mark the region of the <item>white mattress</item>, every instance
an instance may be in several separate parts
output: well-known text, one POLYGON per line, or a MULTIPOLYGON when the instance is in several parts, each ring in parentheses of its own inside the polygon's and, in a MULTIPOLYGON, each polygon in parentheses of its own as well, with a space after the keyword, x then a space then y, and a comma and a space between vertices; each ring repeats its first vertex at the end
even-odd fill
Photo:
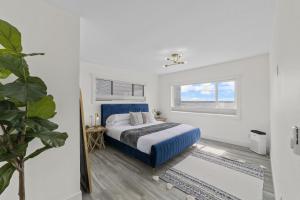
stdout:
MULTIPOLYGON (((154 145, 171 138, 182 134, 193 129, 194 129, 194 127, 186 124, 180 124, 180 125, 161 131, 160 131, 140 137, 137 142, 137 149, 147 154, 150 154, 152 145, 154 145)), ((119 141, 120 141, 120 137, 122 132, 126 130, 135 129, 157 124, 161 123, 165 123, 163 122, 158 122, 157 120, 157 122, 146 124, 139 125, 135 126, 128 125, 110 126, 106 127, 107 129, 107 135, 119 141)))

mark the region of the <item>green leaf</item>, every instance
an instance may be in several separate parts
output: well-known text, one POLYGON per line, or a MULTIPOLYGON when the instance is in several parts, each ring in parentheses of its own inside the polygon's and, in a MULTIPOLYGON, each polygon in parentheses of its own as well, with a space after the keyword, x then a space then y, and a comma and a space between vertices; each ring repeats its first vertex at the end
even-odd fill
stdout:
POLYGON ((27 100, 30 101, 35 101, 41 98, 46 95, 47 95, 47 87, 43 81, 40 78, 36 77, 28 77, 27 84, 26 82, 27 94, 27 100))
POLYGON ((54 132, 48 131, 46 132, 39 132, 41 133, 34 132, 29 135, 35 137, 40 138, 40 139, 45 146, 54 147, 60 147, 64 145, 66 140, 68 136, 67 133, 54 132))
POLYGON ((8 110, 17 110, 17 109, 14 103, 6 100, 2 100, 1 102, 0 100, 0 112, 8 110))
POLYGON ((43 147, 38 149, 25 158, 24 161, 28 160, 29 159, 33 158, 37 156, 43 152, 53 147, 45 146, 43 147))
POLYGON ((17 158, 18 156, 14 154, 8 152, 5 154, 1 154, 0 157, 0 162, 7 161, 17 158))
POLYGON ((36 101, 45 96, 46 96, 47 92, 47 88, 43 81, 40 78, 36 77, 28 77, 26 82, 24 79, 19 78, 15 81, 11 83, 9 83, 5 85, 0 85, 0 96, 8 97, 21 103, 26 103, 27 101, 32 102, 32 101, 36 101))
POLYGON ((0 79, 4 79, 8 77, 11 73, 9 70, 5 69, 0 67, 0 79))
POLYGON ((47 119, 51 118, 55 115, 55 111, 56 107, 54 100, 53 102, 53 98, 50 94, 49 96, 46 96, 37 101, 33 102, 30 103, 28 107, 28 116, 31 117, 38 117, 43 119, 47 119))
POLYGON ((12 55, 24 57, 23 54, 24 56, 24 54, 16 52, 12 50, 8 49, 0 49, 0 55, 5 54, 11 54, 12 55))
POLYGON ((30 118, 26 121, 26 125, 31 128, 35 131, 37 132, 52 131, 58 128, 58 126, 57 124, 45 119, 35 118, 30 118))
POLYGON ((0 121, 12 122, 13 121, 20 118, 22 115, 21 116, 22 112, 21 111, 15 110, 7 110, 5 111, 1 111, 0 114, 0 121))
POLYGON ((16 146, 12 152, 11 152, 6 149, 5 150, 4 152, 4 147, 0 152, 0 162, 7 161, 17 158, 19 156, 23 156, 27 153, 26 152, 28 145, 27 143, 23 143, 25 144, 20 144, 16 146))
POLYGON ((16 169, 9 163, 8 163, 4 165, 0 168, 0 194, 4 193, 3 192, 8 186, 10 182, 12 176, 16 169))
POLYGON ((0 146, 3 146, 4 144, 5 139, 4 139, 3 135, 0 135, 0 146))
POLYGON ((22 143, 24 144, 19 144, 15 146, 15 147, 12 151, 12 153, 18 156, 25 156, 26 154, 27 149, 28 145, 28 143, 22 143))
POLYGON ((7 22, 3 20, 0 19, 0 44, 4 47, 8 49, 12 50, 16 52, 20 52, 22 51, 21 40, 21 33, 13 26, 7 22))
MULTIPOLYGON (((5 148, 2 144, 0 147, 0 155, 6 153, 8 151, 7 148, 5 148)), ((1 160, 1 156, 0 158, 1 160)))
POLYGON ((17 109, 14 104, 14 103, 11 102, 6 100, 2 100, 4 101, 0 101, 0 122, 1 122, 7 125, 14 126, 15 126, 20 123, 20 122, 22 118, 25 114, 25 112, 17 109))
POLYGON ((30 75, 29 74, 28 66, 24 58, 17 54, 7 51, 0 49, 0 68, 4 73, 4 75, 11 75, 7 73, 9 72, 8 71, 14 74, 18 77, 22 78, 26 78, 30 75))

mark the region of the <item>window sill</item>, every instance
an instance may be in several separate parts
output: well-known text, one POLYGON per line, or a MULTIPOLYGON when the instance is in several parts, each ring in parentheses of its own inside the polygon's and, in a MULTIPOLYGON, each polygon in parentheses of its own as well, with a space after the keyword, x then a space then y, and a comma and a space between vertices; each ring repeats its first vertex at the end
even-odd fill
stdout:
POLYGON ((240 119, 240 113, 237 111, 239 110, 227 109, 208 109, 202 110, 196 109, 198 110, 193 109, 179 108, 171 108, 171 112, 184 113, 196 114, 208 116, 216 116, 225 117, 229 117, 237 119, 240 119))

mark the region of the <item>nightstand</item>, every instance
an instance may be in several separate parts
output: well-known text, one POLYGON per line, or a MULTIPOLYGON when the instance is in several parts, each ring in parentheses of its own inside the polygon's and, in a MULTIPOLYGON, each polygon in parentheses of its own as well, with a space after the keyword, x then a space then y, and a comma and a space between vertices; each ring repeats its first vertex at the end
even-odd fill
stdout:
POLYGON ((88 146, 89 152, 92 152, 95 148, 104 149, 105 149, 104 137, 105 131, 106 133, 106 128, 101 126, 94 126, 92 127, 86 128, 87 139, 88 141, 88 146))
POLYGON ((154 118, 158 121, 166 122, 167 120, 167 118, 163 117, 156 117, 154 118))

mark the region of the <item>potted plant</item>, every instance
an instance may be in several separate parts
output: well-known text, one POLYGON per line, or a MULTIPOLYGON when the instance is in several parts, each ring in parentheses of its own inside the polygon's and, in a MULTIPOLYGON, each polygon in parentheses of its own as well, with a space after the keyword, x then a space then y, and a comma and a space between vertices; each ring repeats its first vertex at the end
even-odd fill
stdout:
POLYGON ((25 59, 29 56, 44 55, 41 53, 32 53, 28 54, 22 52, 21 33, 15 27, 0 19, 0 80, 0 108, 0 183, 0 196, 8 186, 13 173, 18 172, 19 176, 19 200, 25 200, 25 162, 37 156, 43 152, 51 148, 63 146, 68 136, 67 133, 63 133, 55 131, 59 126, 55 123, 51 122, 49 119, 54 117, 56 106, 52 96, 48 94, 46 84, 39 77, 31 75, 25 59), (36 138, 40 140, 43 146, 28 155, 27 148, 30 143, 36 138), (14 81, 8 82, 8 78, 14 81))
POLYGON ((161 115, 161 111, 157 110, 154 110, 154 113, 155 117, 159 118, 161 115))

